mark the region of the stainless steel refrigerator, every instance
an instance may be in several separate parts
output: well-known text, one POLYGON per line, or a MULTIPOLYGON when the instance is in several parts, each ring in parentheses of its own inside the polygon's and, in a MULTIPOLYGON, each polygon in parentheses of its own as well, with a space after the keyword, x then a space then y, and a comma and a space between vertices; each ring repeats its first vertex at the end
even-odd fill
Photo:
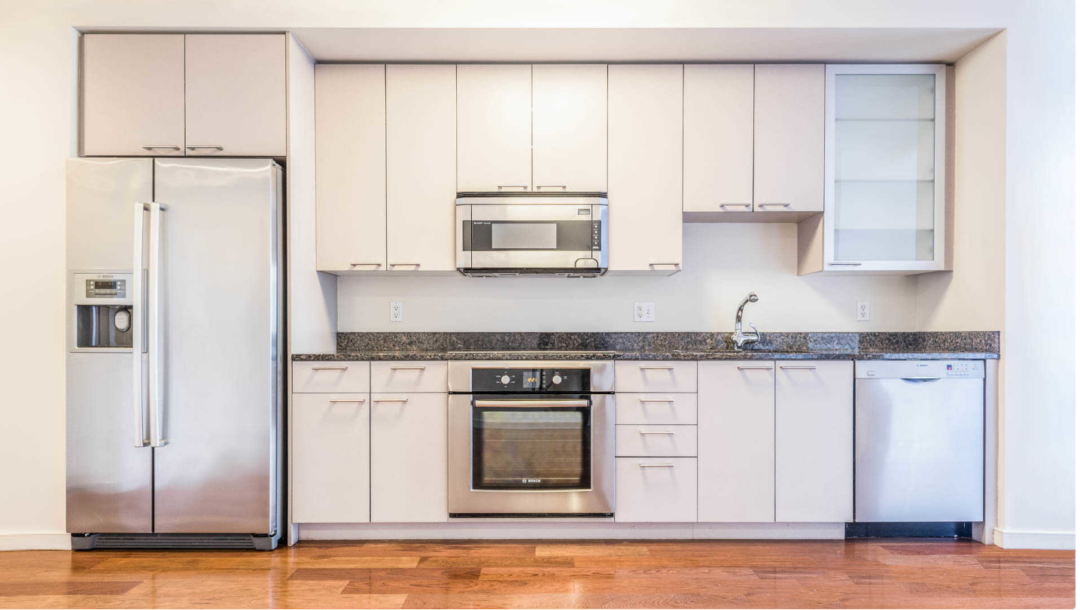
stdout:
POLYGON ((75 549, 170 547, 274 548, 281 537, 284 367, 282 168, 269 159, 113 159, 69 159, 67 167, 67 525, 75 549))

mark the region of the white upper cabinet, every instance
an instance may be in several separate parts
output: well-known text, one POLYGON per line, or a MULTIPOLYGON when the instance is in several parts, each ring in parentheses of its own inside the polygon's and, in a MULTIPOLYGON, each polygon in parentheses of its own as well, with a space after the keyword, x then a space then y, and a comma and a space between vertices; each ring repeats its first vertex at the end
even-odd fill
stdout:
POLYGON ((776 522, 849 522, 853 520, 853 490, 854 366, 852 361, 790 361, 777 363, 776 378, 775 434, 776 522))
POLYGON ((754 190, 754 65, 717 65, 695 64, 685 66, 684 115, 684 154, 683 169, 684 181, 683 212, 748 213, 753 210, 754 190))
POLYGON ((392 272, 455 271, 454 236, 456 182, 456 67, 452 65, 387 65, 386 70, 386 228, 387 267, 392 272))
POLYGON ((704 522, 774 522, 774 441, 774 363, 770 361, 751 361, 699 362, 698 427, 698 520, 704 522))
POLYGON ((531 122, 532 84, 532 65, 457 65, 457 192, 517 192, 530 191, 532 187, 531 122))
POLYGON ((825 136, 825 67, 820 64, 772 64, 755 66, 754 129, 754 212, 819 212, 823 211, 825 136))
POLYGON ((608 120, 609 124, 608 187, 610 202, 610 239, 609 272, 672 274, 682 269, 682 139, 683 65, 610 65, 608 76, 608 120))
POLYGON ((533 192, 607 192, 607 65, 569 65, 539 64, 532 66, 532 172, 533 192))
POLYGON ((826 271, 913 273, 946 270, 945 232, 946 67, 942 65, 830 65, 826 70, 825 193, 824 225, 821 230, 823 258, 816 266, 826 271))
MULTIPOLYGON (((386 269, 386 188, 387 174, 385 65, 319 64, 315 69, 316 105, 316 131, 317 269, 321 271, 378 271, 386 269)), ((445 228, 452 236, 453 228, 449 224, 445 228)))
POLYGON ((286 36, 281 34, 209 35, 186 35, 186 81, 186 147, 188 156, 220 155, 227 156, 286 156, 286 36))
POLYGON ((184 35, 87 34, 82 37, 82 63, 81 154, 89 156, 183 156, 185 143, 184 128, 184 35))

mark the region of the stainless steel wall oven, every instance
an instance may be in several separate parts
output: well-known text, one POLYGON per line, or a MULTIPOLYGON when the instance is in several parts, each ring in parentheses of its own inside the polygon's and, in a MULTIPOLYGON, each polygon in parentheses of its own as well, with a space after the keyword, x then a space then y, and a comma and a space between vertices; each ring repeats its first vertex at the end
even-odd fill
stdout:
POLYGON ((456 361, 449 364, 450 399, 449 418, 449 511, 452 518, 485 517, 612 517, 614 501, 614 429, 613 364, 609 361, 546 361, 472 362, 456 361))

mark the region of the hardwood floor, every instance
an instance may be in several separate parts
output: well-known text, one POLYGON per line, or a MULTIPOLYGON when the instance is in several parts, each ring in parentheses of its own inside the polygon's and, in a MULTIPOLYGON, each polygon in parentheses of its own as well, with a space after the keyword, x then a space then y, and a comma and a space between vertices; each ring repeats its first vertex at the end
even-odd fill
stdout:
POLYGON ((903 608, 1070 608, 1075 606, 1074 552, 1007 550, 966 541, 926 540, 837 541, 433 542, 306 543, 269 553, 225 551, 97 551, 93 552, 31 551, 0 553, 0 608, 149 607, 206 608, 312 607, 321 608, 903 608))

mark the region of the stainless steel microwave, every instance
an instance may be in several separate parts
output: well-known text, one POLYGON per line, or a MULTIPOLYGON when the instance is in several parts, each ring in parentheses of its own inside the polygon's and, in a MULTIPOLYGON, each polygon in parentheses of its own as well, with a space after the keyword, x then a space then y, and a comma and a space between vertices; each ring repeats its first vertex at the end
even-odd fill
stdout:
POLYGON ((456 201, 456 268, 465 275, 487 277, 528 274, 573 277, 595 277, 605 273, 608 266, 608 200, 605 194, 544 193, 498 194, 460 193, 456 201))

